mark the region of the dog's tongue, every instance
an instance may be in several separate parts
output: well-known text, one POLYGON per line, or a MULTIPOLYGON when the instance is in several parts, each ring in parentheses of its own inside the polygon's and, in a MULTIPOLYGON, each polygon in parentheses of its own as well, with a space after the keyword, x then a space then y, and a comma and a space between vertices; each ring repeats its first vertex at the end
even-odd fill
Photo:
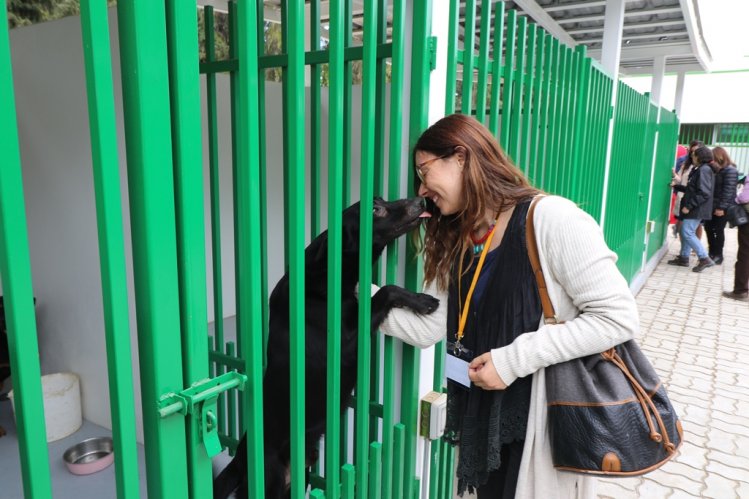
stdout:
POLYGON ((428 211, 424 211, 419 217, 420 218, 428 218, 432 216, 428 211))

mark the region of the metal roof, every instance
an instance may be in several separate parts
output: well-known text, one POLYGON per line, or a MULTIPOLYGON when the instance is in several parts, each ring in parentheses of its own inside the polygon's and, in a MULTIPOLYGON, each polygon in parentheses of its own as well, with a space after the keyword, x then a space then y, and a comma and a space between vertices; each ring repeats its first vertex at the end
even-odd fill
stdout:
MULTIPOLYGON (((706 41, 705 32, 709 27, 704 24, 700 15, 700 7, 705 5, 698 0, 630 0, 625 3, 620 69, 624 75, 643 74, 653 74, 653 59, 658 56, 666 56, 666 72, 691 71, 710 71, 714 69, 714 58, 706 41)), ((606 1, 582 0, 516 0, 507 2, 507 7, 513 7, 524 13, 556 37, 570 45, 585 44, 591 57, 600 59, 602 44, 606 1)))

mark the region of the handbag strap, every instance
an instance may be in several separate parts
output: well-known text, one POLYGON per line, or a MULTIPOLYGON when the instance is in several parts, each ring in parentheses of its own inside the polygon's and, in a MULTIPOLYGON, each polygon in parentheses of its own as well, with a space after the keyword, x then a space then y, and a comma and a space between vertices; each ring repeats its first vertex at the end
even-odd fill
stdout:
POLYGON ((534 225, 534 213, 537 204, 545 195, 537 195, 533 199, 529 208, 526 220, 526 244, 529 258, 536 281, 542 305, 545 324, 557 324, 561 323, 557 317, 549 296, 547 287, 543 272, 541 268, 537 243, 534 225))

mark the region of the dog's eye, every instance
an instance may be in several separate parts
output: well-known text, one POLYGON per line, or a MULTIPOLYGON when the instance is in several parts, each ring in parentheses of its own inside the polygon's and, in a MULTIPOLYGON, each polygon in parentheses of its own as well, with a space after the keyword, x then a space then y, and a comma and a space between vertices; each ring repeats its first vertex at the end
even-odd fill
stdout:
POLYGON ((373 215, 378 217, 382 217, 386 216, 387 212, 386 208, 382 206, 375 205, 373 208, 373 215))

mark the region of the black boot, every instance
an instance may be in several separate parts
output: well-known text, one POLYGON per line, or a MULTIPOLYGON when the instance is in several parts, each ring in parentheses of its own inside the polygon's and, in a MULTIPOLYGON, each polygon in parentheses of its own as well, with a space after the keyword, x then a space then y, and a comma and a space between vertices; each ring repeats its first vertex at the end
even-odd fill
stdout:
POLYGON ((706 268, 708 268, 714 266, 715 264, 711 258, 707 257, 699 259, 699 263, 691 270, 694 272, 701 272, 706 268))
POLYGON ((679 255, 674 258, 670 260, 667 261, 667 264, 672 265, 687 267, 689 266, 689 259, 688 257, 684 258, 679 255))

